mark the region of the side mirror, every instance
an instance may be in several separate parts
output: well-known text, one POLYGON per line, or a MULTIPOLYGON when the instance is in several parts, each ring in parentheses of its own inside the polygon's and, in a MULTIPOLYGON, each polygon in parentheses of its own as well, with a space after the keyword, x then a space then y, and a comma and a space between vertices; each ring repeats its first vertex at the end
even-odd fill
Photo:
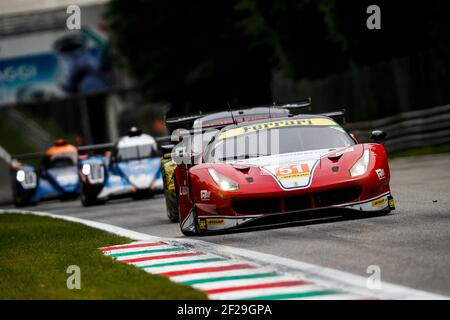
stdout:
POLYGON ((171 141, 179 143, 180 142, 183 140, 183 135, 182 137, 181 130, 179 129, 177 129, 173 131, 171 135, 171 141))
POLYGON ((386 139, 387 135, 387 133, 381 130, 375 130, 374 132, 373 130, 370 136, 370 140, 377 143, 386 139))
POLYGON ((200 152, 192 154, 191 158, 192 164, 200 164, 202 159, 203 154, 200 152))
POLYGON ((356 135, 354 133, 350 133, 350 135, 353 140, 356 144, 359 144, 360 142, 356 135))
POLYGON ((162 145, 160 146, 161 150, 167 153, 167 152, 171 152, 172 150, 175 146, 174 144, 165 144, 167 145, 162 145))

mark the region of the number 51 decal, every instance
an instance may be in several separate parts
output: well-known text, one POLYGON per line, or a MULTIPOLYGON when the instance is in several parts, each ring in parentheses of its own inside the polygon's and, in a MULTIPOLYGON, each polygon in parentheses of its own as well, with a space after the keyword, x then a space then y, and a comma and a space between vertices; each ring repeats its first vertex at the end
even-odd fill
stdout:
POLYGON ((287 166, 279 167, 275 170, 275 175, 280 178, 286 178, 297 177, 308 176, 311 174, 310 169, 308 164, 304 163, 302 164, 296 164, 287 166))

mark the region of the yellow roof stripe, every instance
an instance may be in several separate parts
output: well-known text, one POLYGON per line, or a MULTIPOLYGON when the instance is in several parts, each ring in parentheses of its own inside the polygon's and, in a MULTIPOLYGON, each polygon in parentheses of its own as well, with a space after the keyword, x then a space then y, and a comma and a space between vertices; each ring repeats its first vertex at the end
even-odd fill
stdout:
POLYGON ((303 118, 301 119, 290 119, 275 121, 267 122, 235 128, 223 132, 219 135, 219 139, 226 139, 232 137, 241 135, 262 130, 265 130, 277 128, 297 126, 334 126, 339 125, 331 119, 325 118, 303 118))

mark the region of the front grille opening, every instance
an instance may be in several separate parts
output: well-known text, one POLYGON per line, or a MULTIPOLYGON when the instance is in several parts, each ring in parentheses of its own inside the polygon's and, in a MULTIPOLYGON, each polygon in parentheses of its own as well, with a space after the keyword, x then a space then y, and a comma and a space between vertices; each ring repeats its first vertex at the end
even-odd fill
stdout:
POLYGON ((275 213, 280 212, 280 200, 271 198, 264 198, 260 199, 256 198, 254 199, 236 200, 232 200, 231 206, 233 210, 239 214, 262 214, 275 213))
POLYGON ((289 197, 284 199, 285 211, 289 212, 290 211, 295 211, 309 209, 311 208, 311 199, 309 195, 304 195, 306 196, 301 196, 289 197))
POLYGON ((360 197, 361 193, 361 187, 350 187, 352 188, 337 189, 324 192, 319 192, 314 195, 315 203, 316 207, 323 207, 342 204, 354 201, 360 197))

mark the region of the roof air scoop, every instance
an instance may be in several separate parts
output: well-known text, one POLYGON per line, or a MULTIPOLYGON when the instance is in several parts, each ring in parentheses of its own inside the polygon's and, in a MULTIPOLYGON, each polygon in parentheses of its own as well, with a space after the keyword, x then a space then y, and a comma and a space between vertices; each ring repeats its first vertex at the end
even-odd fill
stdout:
POLYGON ((344 154, 340 152, 338 153, 334 153, 328 156, 328 160, 329 158, 330 160, 336 162, 334 161, 338 161, 342 156, 344 154))
POLYGON ((250 166, 243 165, 239 164, 232 164, 233 168, 234 168, 239 171, 245 174, 247 174, 249 172, 250 168, 250 166))

